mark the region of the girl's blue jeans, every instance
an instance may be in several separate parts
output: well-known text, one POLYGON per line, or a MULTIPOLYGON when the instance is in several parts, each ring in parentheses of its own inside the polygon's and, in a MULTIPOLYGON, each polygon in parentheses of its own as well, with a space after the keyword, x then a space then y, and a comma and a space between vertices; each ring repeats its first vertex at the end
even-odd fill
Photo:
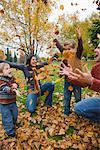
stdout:
POLYGON ((70 82, 65 81, 64 84, 64 114, 69 115, 70 113, 70 104, 72 93, 74 93, 76 103, 80 101, 81 99, 81 87, 79 86, 77 86, 70 82))
POLYGON ((13 103, 9 104, 0 104, 2 117, 2 123, 7 134, 9 135, 13 135, 15 133, 14 128, 14 126, 17 120, 18 114, 18 109, 16 103, 13 103))
POLYGON ((75 111, 77 114, 87 118, 94 122, 96 122, 100 123, 100 97, 90 97, 92 98, 88 98, 81 101, 76 104, 74 110, 75 108, 75 111))
MULTIPOLYGON (((46 90, 48 93, 48 95, 47 95, 44 103, 48 106, 52 106, 52 96, 54 89, 54 83, 50 82, 48 82, 42 85, 41 86, 41 96, 45 94, 46 90)), ((27 97, 26 106, 29 112, 32 113, 35 111, 37 103, 37 100, 39 96, 39 93, 35 94, 33 93, 29 93, 27 97)))

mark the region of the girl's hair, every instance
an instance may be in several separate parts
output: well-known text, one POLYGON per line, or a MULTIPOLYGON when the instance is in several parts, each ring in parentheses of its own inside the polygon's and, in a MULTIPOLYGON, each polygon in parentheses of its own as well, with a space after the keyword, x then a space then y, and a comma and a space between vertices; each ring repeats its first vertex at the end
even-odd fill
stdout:
POLYGON ((75 48, 76 46, 77 45, 75 40, 70 39, 68 40, 64 43, 64 46, 68 45, 72 48, 75 48))
POLYGON ((32 57, 37 57, 33 54, 30 54, 27 59, 26 61, 26 65, 29 65, 30 67, 30 64, 32 57))
POLYGON ((7 63, 0 63, 0 73, 2 73, 4 68, 4 67, 10 65, 7 63))

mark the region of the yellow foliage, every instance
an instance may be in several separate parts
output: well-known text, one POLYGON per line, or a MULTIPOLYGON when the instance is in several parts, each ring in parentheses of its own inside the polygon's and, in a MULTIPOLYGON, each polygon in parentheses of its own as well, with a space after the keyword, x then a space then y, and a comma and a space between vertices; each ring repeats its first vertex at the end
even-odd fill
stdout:
POLYGON ((0 59, 6 60, 4 59, 6 59, 6 55, 5 57, 3 50, 0 50, 0 59))

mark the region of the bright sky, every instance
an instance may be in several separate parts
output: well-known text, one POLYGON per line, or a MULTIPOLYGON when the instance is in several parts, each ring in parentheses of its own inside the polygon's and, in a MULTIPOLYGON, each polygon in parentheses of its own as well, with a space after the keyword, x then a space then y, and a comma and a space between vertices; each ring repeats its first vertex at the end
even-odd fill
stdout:
POLYGON ((93 0, 56 0, 56 2, 57 4, 55 9, 54 9, 52 14, 50 18, 50 21, 55 21, 56 23, 57 19, 57 16, 64 14, 66 15, 68 14, 72 14, 76 12, 77 10, 79 17, 80 18, 78 19, 83 20, 88 17, 94 12, 98 12, 97 8, 96 10, 97 6, 94 2, 93 4, 93 0), (64 9, 62 10, 60 9, 60 5, 63 5, 64 7, 64 9), (81 9, 87 9, 85 10, 81 11, 83 10, 81 9), (70 4, 73 3, 73 6, 70 4), (75 5, 76 2, 78 5, 75 5))

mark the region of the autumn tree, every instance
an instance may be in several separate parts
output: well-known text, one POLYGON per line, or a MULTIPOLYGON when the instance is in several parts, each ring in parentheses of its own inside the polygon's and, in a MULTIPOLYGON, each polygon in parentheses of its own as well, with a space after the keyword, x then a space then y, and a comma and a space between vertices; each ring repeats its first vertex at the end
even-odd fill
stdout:
POLYGON ((52 27, 52 24, 48 22, 48 16, 51 12, 51 6, 52 4, 50 0, 49 1, 45 0, 19 0, 4 0, 0 1, 0 18, 1 22, 0 27, 0 44, 3 45, 4 45, 10 48, 11 47, 16 49, 20 48, 21 49, 28 55, 31 51, 35 53, 38 53, 38 50, 37 47, 39 43, 42 47, 44 45, 48 38, 49 40, 50 38, 51 31, 52 27), (35 46, 34 48, 34 44, 35 42, 35 46))
POLYGON ((100 40, 98 36, 99 34, 100 36, 100 20, 96 18, 97 19, 92 20, 92 24, 90 28, 89 27, 90 38, 91 42, 95 48, 96 46, 97 48, 97 44, 98 45, 100 41, 98 40, 100 40))

